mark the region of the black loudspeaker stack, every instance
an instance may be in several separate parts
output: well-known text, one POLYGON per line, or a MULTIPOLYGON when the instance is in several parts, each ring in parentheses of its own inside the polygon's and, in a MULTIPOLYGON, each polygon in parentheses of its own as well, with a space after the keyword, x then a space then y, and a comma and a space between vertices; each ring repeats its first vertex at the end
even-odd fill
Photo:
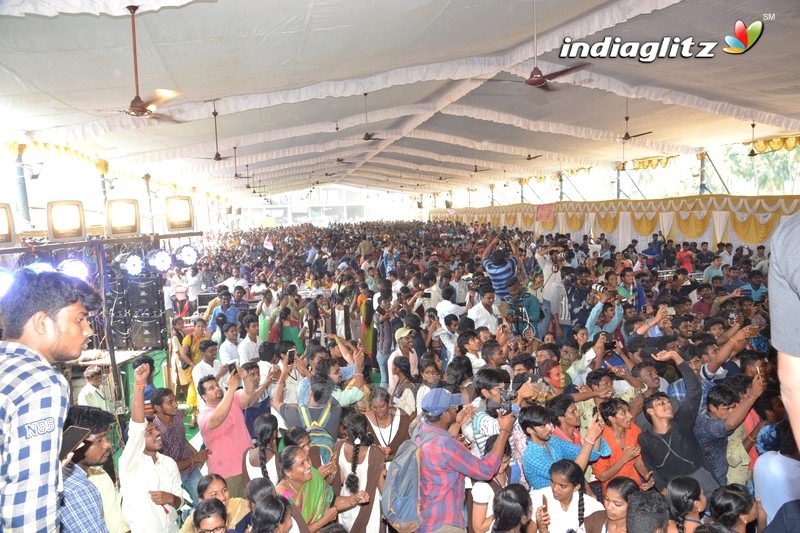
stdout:
POLYGON ((162 281, 158 275, 144 275, 132 278, 120 273, 110 284, 111 291, 105 295, 109 299, 111 311, 109 330, 109 339, 117 350, 137 350, 164 349, 166 345, 167 328, 165 323, 164 304, 162 281))

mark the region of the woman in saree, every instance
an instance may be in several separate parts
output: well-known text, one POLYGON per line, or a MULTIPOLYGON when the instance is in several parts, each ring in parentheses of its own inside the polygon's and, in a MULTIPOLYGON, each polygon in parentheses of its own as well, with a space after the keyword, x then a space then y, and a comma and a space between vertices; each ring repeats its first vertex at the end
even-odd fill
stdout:
POLYGON ((189 359, 192 361, 192 365, 184 371, 189 376, 189 380, 187 395, 187 405, 191 414, 191 419, 189 425, 190 429, 197 426, 198 402, 198 397, 193 380, 191 378, 191 373, 194 366, 203 358, 199 346, 202 341, 208 339, 210 335, 206 320, 201 317, 196 317, 193 322, 194 330, 183 337, 181 349, 182 350, 181 359, 185 361, 189 359))
POLYGON ((311 532, 315 533, 328 524, 336 520, 340 511, 344 511, 369 502, 369 495, 364 491, 360 491, 354 494, 346 496, 336 496, 332 488, 312 465, 306 451, 297 446, 288 446, 282 452, 280 458, 280 464, 283 476, 276 486, 276 494, 283 496, 299 509, 303 519, 311 532))

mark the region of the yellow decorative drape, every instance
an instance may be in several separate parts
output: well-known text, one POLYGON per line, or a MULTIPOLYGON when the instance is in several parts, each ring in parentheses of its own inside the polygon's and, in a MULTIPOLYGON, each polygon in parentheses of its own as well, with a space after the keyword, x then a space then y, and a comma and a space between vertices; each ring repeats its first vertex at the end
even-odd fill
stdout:
POLYGON ((701 217, 694 213, 690 213, 688 217, 684 220, 679 214, 675 218, 675 222, 678 228, 685 237, 691 239, 699 238, 706 230, 711 218, 711 211, 705 213, 705 217, 701 217))
POLYGON ((753 244, 764 243, 770 236, 780 218, 779 216, 772 216, 764 223, 760 222, 756 215, 748 216, 744 221, 740 221, 733 212, 730 217, 730 224, 737 236, 745 243, 753 244))
POLYGON ((566 213, 566 222, 567 226, 571 232, 578 232, 583 225, 584 219, 584 214, 580 213, 566 213))
POLYGON ((597 224, 603 232, 607 233, 611 233, 616 230, 618 224, 619 218, 619 213, 609 214, 598 213, 596 219, 597 224))
POLYGON ((530 204, 520 204, 482 208, 466 208, 454 210, 434 209, 429 212, 429 218, 498 223, 502 221, 507 225, 522 223, 526 229, 536 226, 538 231, 553 232, 558 227, 565 231, 577 232, 582 228, 590 214, 594 216, 593 229, 610 234, 618 230, 620 219, 619 213, 631 213, 631 232, 639 236, 651 235, 663 223, 661 214, 670 214, 675 218, 671 225, 669 238, 695 240, 701 237, 713 222, 713 212, 728 212, 724 228, 713 227, 715 234, 720 231, 729 238, 751 245, 766 242, 781 218, 800 212, 800 195, 788 196, 750 196, 702 195, 696 196, 650 200, 611 200, 587 202, 564 202, 537 206, 530 204), (550 220, 537 222, 537 215, 544 210, 551 214, 550 220), (736 215, 748 216, 743 222, 736 215), (637 220, 633 214, 645 214, 637 220), (563 226, 558 226, 563 213, 563 226), (688 218, 681 217, 687 213, 688 218))
POLYGON ((108 162, 102 159, 92 157, 67 147, 31 140, 25 143, 10 142, 5 144, 6 149, 14 158, 19 154, 19 144, 25 144, 29 150, 32 149, 44 157, 50 156, 55 157, 67 157, 81 162, 87 165, 93 166, 99 173, 105 174, 109 171, 108 162))
POLYGON ((676 156, 663 156, 665 157, 634 160, 632 161, 634 170, 651 169, 655 169, 659 166, 666 168, 667 166, 676 156))
MULTIPOLYGON (((794 150, 800 143, 800 136, 791 136, 787 137, 781 137, 763 140, 759 140, 752 144, 752 145, 756 152, 761 153, 768 151, 784 149, 789 150, 794 150)), ((752 143, 744 143, 748 145, 752 143)))
POLYGON ((656 213, 649 219, 646 213, 639 219, 632 215, 631 218, 634 231, 640 236, 651 235, 654 233, 659 220, 658 214, 656 213))
POLYGON ((529 213, 523 212, 522 215, 522 220, 523 226, 527 228, 532 227, 534 223, 536 218, 535 211, 533 211, 529 213))

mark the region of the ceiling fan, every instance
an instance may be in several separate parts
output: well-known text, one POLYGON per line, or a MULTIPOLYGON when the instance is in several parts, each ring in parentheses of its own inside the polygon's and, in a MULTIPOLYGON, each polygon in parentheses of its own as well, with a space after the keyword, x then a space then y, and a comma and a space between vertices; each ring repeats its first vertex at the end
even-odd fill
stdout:
MULTIPOLYGON (((218 126, 217 121, 218 113, 216 109, 215 101, 213 101, 213 110, 212 115, 214 123, 215 149, 216 149, 215 153, 213 157, 207 158, 201 157, 196 159, 207 159, 209 160, 220 161, 232 158, 230 156, 221 156, 219 152, 218 139, 218 126)), ((236 149, 234 147, 234 155, 236 149)))
POLYGON ((621 137, 621 141, 627 141, 631 139, 639 137, 648 135, 653 133, 653 131, 649 131, 632 135, 630 134, 628 129, 629 123, 629 102, 627 97, 626 100, 626 104, 625 127, 625 135, 621 137))
POLYGON ((756 124, 754 122, 750 124, 752 129, 751 138, 751 148, 748 154, 747 153, 748 157, 753 157, 764 154, 776 152, 776 150, 771 150, 760 152, 756 152, 754 148, 755 139, 754 138, 755 128, 756 124))
POLYGON ((472 172, 477 173, 482 172, 486 172, 492 170, 491 168, 479 169, 477 165, 478 164, 475 164, 473 169, 472 172))
POLYGON ((552 90, 548 82, 572 73, 585 69, 590 66, 590 63, 584 63, 562 70, 547 74, 543 74, 538 65, 537 27, 536 8, 536 1, 533 0, 533 13, 534 33, 533 38, 534 52, 533 56, 534 62, 534 66, 528 79, 524 83, 529 86, 541 88, 545 90, 552 90))
MULTIPOLYGON (((385 140, 374 136, 375 133, 366 132, 362 139, 365 141, 374 141, 385 140)), ((368 93, 363 93, 364 97, 365 117, 365 128, 368 124, 368 114, 367 99, 368 93)))
POLYGON ((525 160, 530 161, 537 159, 542 157, 542 154, 541 154, 534 156, 533 156, 529 153, 525 159, 525 160))
POLYGON ((135 20, 135 14, 139 7, 135 5, 129 5, 126 9, 130 12, 131 18, 133 57, 135 95, 128 107, 124 112, 130 116, 140 118, 152 118, 170 120, 170 118, 163 115, 158 115, 155 113, 158 107, 168 101, 180 95, 177 91, 158 89, 153 98, 146 102, 141 99, 139 89, 138 60, 135 20))

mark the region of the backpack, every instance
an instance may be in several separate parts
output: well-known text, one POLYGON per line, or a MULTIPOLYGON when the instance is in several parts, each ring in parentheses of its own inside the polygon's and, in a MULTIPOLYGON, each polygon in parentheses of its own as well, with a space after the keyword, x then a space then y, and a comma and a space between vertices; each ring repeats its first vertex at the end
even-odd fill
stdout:
POLYGON ((310 441, 310 445, 317 448, 320 454, 323 464, 330 461, 332 454, 334 440, 325 427, 330 418, 332 404, 328 403, 319 420, 315 421, 311 420, 310 409, 306 406, 302 406, 298 407, 301 418, 301 421, 309 436, 310 441))
POLYGON ((381 498, 381 510, 390 525, 400 533, 411 533, 417 531, 422 524, 422 519, 420 515, 420 497, 421 485, 420 481, 421 447, 438 436, 433 433, 427 432, 418 439, 413 438, 406 441, 400 446, 388 469, 381 498))

